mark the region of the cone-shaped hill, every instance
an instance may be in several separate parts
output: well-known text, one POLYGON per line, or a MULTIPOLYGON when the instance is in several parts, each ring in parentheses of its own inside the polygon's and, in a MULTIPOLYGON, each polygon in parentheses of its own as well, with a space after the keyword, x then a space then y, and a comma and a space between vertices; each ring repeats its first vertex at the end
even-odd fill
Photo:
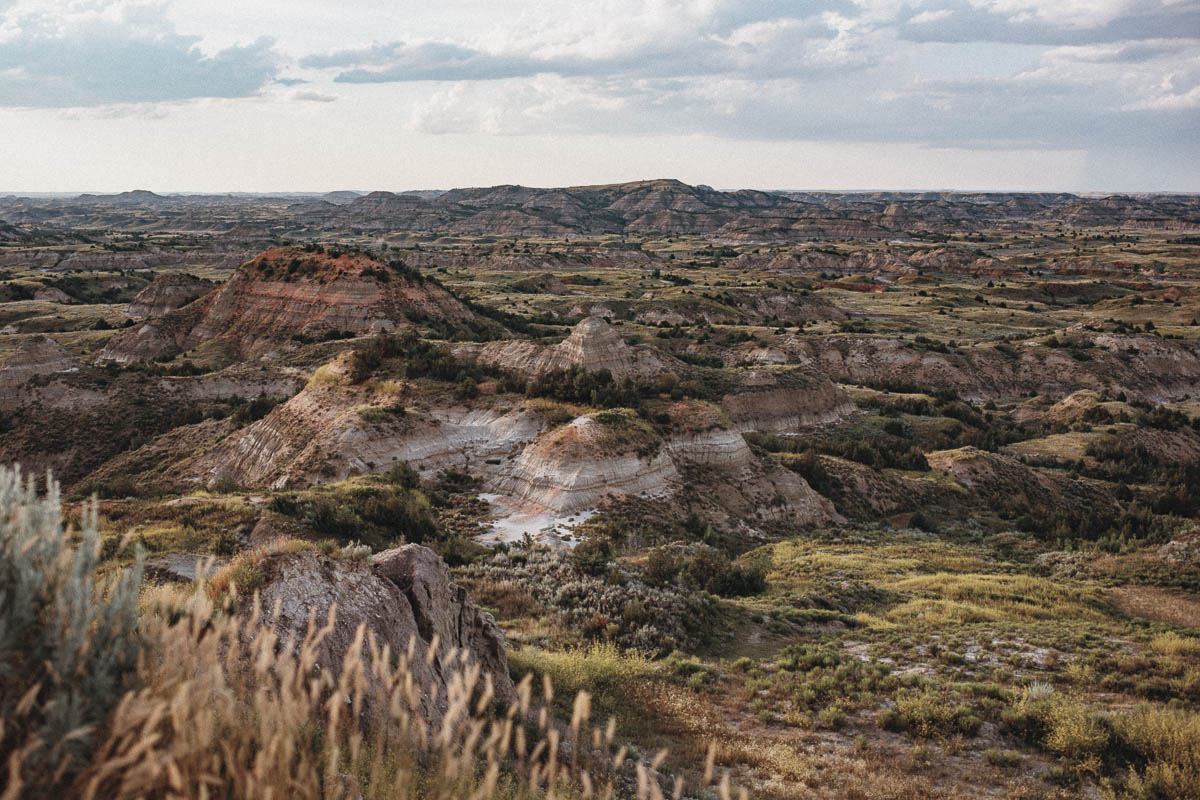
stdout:
POLYGON ((18 388, 36 375, 45 375, 69 371, 78 368, 79 364, 74 356, 54 340, 44 335, 35 335, 24 340, 15 351, 0 367, 0 400, 8 399, 18 388))
POLYGON ((496 324, 482 320, 443 287, 402 266, 390 266, 361 253, 333 254, 311 249, 278 246, 243 264, 225 284, 183 307, 147 322, 115 338, 103 351, 99 360, 131 363, 203 348, 204 353, 235 358, 255 358, 290 344, 351 334, 358 335, 438 322, 467 325, 476 329, 496 324))

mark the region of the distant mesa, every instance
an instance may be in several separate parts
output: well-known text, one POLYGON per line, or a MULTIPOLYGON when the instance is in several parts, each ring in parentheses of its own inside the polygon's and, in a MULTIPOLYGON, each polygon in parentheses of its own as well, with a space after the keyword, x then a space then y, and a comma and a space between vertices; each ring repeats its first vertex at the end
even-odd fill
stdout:
POLYGON ((157 194, 149 190, 139 189, 137 190, 127 191, 116 194, 101 195, 93 194, 80 194, 77 199, 85 202, 108 203, 116 205, 134 206, 141 205, 157 205, 170 202, 172 198, 157 194))
POLYGON ((704 185, 692 186, 671 178, 616 184, 542 188, 515 185, 401 192, 382 191, 279 195, 261 194, 161 195, 142 189, 114 194, 87 194, 72 198, 0 198, 0 216, 5 222, 79 229, 201 231, 228 230, 231 219, 253 220, 262 237, 305 231, 352 231, 362 233, 432 232, 471 235, 557 238, 606 235, 693 235, 728 244, 843 239, 887 239, 911 234, 934 235, 1044 223, 1187 231, 1200 229, 1200 196, 1156 194, 1091 197, 1061 193, 919 192, 720 191, 704 185))

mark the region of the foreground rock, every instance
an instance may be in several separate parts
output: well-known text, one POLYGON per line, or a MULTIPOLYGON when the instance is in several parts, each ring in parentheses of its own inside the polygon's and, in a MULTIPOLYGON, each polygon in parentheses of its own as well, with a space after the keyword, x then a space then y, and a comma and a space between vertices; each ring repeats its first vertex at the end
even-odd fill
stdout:
POLYGON ((291 637, 298 641, 304 638, 312 612, 321 623, 336 604, 336 620, 332 631, 320 645, 318 661, 322 668, 338 671, 360 625, 365 625, 380 647, 387 646, 394 655, 412 652, 411 669, 416 686, 424 687, 420 710, 426 721, 436 727, 447 710, 447 686, 455 672, 461 672, 460 655, 480 668, 479 687, 490 681, 498 708, 504 709, 516 695, 508 671, 504 637, 491 616, 475 607, 460 586, 450 582, 446 565, 433 551, 418 545, 407 545, 377 554, 371 562, 331 557, 312 550, 273 553, 258 563, 265 580, 260 592, 266 615, 284 641, 291 637))

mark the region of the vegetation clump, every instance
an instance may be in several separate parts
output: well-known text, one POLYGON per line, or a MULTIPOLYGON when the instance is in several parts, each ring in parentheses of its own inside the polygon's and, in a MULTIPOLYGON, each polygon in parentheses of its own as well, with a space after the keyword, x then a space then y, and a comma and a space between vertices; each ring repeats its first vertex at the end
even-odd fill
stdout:
POLYGON ((0 787, 7 786, 4 796, 16 796, 25 785, 29 797, 44 797, 69 785, 86 766, 91 749, 102 737, 102 728, 128 689, 143 648, 138 633, 138 590, 141 577, 141 556, 132 567, 103 582, 96 577, 101 551, 96 507, 85 507, 78 532, 64 528, 58 485, 48 479, 45 496, 38 495, 34 480, 13 469, 0 469, 0 787))
POLYGON ((461 569, 457 575, 483 601, 497 593, 497 586, 519 587, 539 606, 548 610, 563 627, 579 632, 583 641, 609 641, 621 647, 660 655, 680 647, 692 647, 714 635, 718 615, 714 599, 705 592, 672 585, 650 585, 634 570, 608 560, 609 554, 597 559, 586 553, 574 558, 571 553, 536 547, 515 547, 461 569))

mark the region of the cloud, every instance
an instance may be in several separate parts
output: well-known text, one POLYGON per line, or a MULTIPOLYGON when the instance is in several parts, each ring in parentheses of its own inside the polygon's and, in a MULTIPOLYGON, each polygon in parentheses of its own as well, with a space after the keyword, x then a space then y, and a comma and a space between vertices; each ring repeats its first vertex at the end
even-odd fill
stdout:
POLYGON ((1199 82, 1196 27, 1187 25, 1200 11, 1197 0, 822 0, 754 4, 738 0, 608 0, 555 15, 520 13, 485 36, 380 43, 310 55, 299 64, 341 84, 405 84, 412 131, 520 136, 545 132, 619 134, 699 133, 733 139, 921 142, 940 146, 1070 148, 1150 141, 1193 149, 1188 124, 1195 124, 1192 87, 1199 82))
POLYGON ((1195 54, 1200 52, 1200 37, 1191 39, 1164 39, 1122 42, 1058 48, 1050 52, 1060 57, 1082 62, 1096 63, 1135 64, 1175 56, 1195 59, 1195 54))
POLYGON ((67 7, 84 9, 78 13, 61 13, 54 10, 10 10, 0 23, 0 67, 0 106, 33 107, 79 107, 181 101, 199 98, 234 98, 254 95, 276 77, 278 60, 271 37, 261 37, 246 45, 235 45, 208 55, 200 48, 201 37, 177 34, 155 3, 99 2, 67 7))
POLYGON ((338 98, 333 95, 326 94, 310 91, 296 92, 292 97, 293 100, 303 102, 329 103, 336 102, 338 98))
MULTIPOLYGON (((384 23, 366 31, 381 41, 346 36, 315 52, 281 55, 268 37, 216 51, 205 39, 177 32, 160 3, 137 0, 22 0, 7 13, 0 10, 0 105, 135 107, 202 97, 246 97, 265 91, 289 103, 328 103, 340 98, 369 98, 407 115, 409 129, 422 133, 529 134, 704 134, 732 140, 812 140, 909 142, 972 148, 1084 148, 1151 144, 1194 153, 1200 66, 1200 0, 606 0, 580 5, 528 0, 481 12, 489 21, 452 30, 444 19, 461 19, 471 3, 415 13, 402 40, 384 23)), ((203 17, 192 15, 186 29, 204 32, 203 17)), ((226 45, 239 31, 224 20, 226 45)), ((287 42, 287 22, 281 19, 276 33, 287 42)))
POLYGON ((926 0, 912 5, 907 11, 906 25, 899 31, 902 38, 922 42, 1006 42, 1051 45, 1080 45, 1092 43, 1147 39, 1194 38, 1200 29, 1200 3, 1193 0, 1005 0, 926 0))
POLYGON ((387 45, 376 45, 363 50, 345 51, 302 59, 301 66, 313 68, 328 67, 354 67, 338 74, 334 80, 345 83, 379 83, 383 82, 489 80, 532 75, 542 72, 563 72, 572 70, 566 63, 541 60, 514 55, 492 55, 452 43, 428 42, 409 45, 399 42, 394 42, 387 45))
MULTIPOLYGON (((804 75, 831 69, 848 70, 880 62, 882 50, 874 46, 875 30, 839 13, 828 10, 805 17, 773 17, 735 25, 699 24, 681 8, 676 18, 668 14, 649 23, 649 31, 627 20, 632 34, 624 39, 603 28, 582 33, 559 29, 512 43, 506 48, 485 50, 468 44, 445 41, 395 42, 308 56, 300 60, 300 66, 312 69, 336 69, 335 82, 358 83, 490 81, 550 74, 567 77, 631 79, 722 75, 759 76, 804 75)), ((497 42, 502 43, 506 37, 498 33, 497 42)))
POLYGON ((907 20, 907 24, 914 25, 926 24, 942 20, 952 15, 954 12, 949 9, 938 9, 940 10, 925 11, 917 14, 907 20))

